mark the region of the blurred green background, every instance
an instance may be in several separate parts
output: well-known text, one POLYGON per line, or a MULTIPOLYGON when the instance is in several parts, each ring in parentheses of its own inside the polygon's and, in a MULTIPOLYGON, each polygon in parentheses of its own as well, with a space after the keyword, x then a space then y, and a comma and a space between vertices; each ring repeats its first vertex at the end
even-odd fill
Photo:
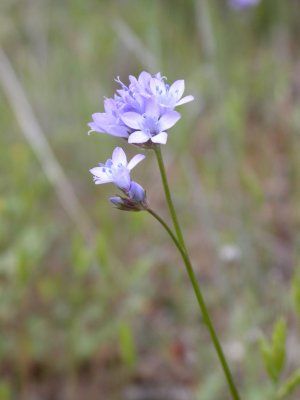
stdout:
MULTIPOLYGON (((119 141, 106 135, 86 135, 91 113, 102 110, 102 97, 112 95, 117 86, 113 78, 119 75, 126 83, 129 74, 137 75, 143 70, 160 71, 171 81, 184 77, 188 94, 193 94, 197 100, 181 108, 182 119, 171 132, 167 146, 163 148, 174 197, 195 267, 243 399, 256 400, 274 400, 277 387, 300 365, 300 233, 300 142, 300 2, 296 0, 262 0, 258 6, 240 11, 233 10, 225 0, 64 0, 0 0, 0 169, 0 399, 75 400, 79 399, 136 400, 221 400, 229 398, 225 382, 180 259, 165 233, 150 216, 139 213, 123 213, 112 208, 106 198, 116 190, 109 186, 95 186, 87 170, 108 157, 119 141), (286 323, 286 362, 273 381, 268 376, 268 359, 261 354, 262 337, 270 338, 274 327, 281 317, 286 323)), ((153 208, 168 216, 153 153, 149 152, 146 160, 134 173, 134 178, 145 187, 153 208)), ((286 399, 300 399, 296 388, 286 399)), ((123 144, 129 154, 135 154, 137 149, 123 144)))

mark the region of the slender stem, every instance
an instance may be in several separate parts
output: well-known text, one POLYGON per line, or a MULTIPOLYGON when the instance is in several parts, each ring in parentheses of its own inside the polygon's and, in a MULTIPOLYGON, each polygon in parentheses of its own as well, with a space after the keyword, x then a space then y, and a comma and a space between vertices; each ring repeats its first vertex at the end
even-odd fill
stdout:
POLYGON ((160 172, 163 185, 166 198, 171 216, 178 240, 181 246, 186 250, 186 248, 182 232, 179 223, 174 205, 172 200, 167 178, 166 171, 165 169, 161 151, 160 146, 156 146, 154 149, 156 156, 160 172))
POLYGON ((163 226, 168 233, 171 238, 179 251, 181 253, 182 257, 186 256, 185 252, 178 241, 176 237, 169 226, 167 224, 156 212, 149 208, 145 209, 163 226))
POLYGON ((233 399, 236 400, 241 400, 234 382, 233 378, 220 343, 217 335, 203 296, 194 271, 188 254, 186 248, 183 236, 176 213, 172 200, 168 184, 166 173, 160 148, 158 146, 155 150, 164 188, 165 193, 170 212, 173 222, 177 237, 177 239, 169 227, 160 216, 156 214, 153 210, 149 209, 147 211, 163 226, 170 236, 180 253, 184 262, 187 272, 191 282, 199 305, 202 313, 203 319, 206 324, 223 370, 233 399))

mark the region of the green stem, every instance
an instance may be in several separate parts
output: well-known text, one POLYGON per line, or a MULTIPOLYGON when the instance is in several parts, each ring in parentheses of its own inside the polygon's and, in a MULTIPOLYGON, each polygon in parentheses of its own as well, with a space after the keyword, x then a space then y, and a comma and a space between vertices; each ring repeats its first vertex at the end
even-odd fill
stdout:
POLYGON ((176 237, 170 228, 164 220, 155 212, 152 209, 148 208, 145 210, 148 211, 156 220, 160 222, 160 223, 165 229, 168 233, 171 238, 179 251, 181 253, 182 257, 186 257, 186 253, 185 252, 182 248, 176 237))
POLYGON ((166 198, 171 216, 178 240, 181 246, 186 250, 186 248, 182 232, 179 223, 173 202, 172 200, 167 177, 162 156, 161 150, 159 145, 154 148, 154 150, 156 155, 159 168, 163 185, 166 198))
POLYGON ((233 378, 220 343, 210 316, 203 296, 194 271, 188 254, 186 248, 183 236, 172 200, 169 188, 165 169, 161 152, 160 147, 156 147, 155 151, 161 175, 166 198, 175 229, 177 238, 175 236, 164 220, 151 209, 146 210, 166 229, 180 253, 184 262, 187 272, 191 282, 199 305, 202 313, 203 319, 207 326, 214 346, 226 378, 233 400, 241 400, 234 382, 233 378))

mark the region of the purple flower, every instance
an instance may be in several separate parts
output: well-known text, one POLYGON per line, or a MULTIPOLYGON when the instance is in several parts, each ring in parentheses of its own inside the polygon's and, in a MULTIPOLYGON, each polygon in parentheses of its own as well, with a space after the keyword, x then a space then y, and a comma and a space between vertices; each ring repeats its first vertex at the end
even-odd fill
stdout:
POLYGON ((231 7, 237 10, 241 10, 259 4, 260 0, 229 0, 229 3, 231 7))
POLYGON ((168 85, 165 78, 159 73, 152 75, 144 70, 137 78, 133 76, 129 76, 129 84, 127 87, 118 77, 116 80, 122 88, 117 90, 113 98, 107 99, 104 101, 105 113, 96 113, 92 115, 93 121, 88 124, 91 130, 97 132, 104 133, 125 138, 130 143, 151 145, 151 143, 158 143, 165 144, 167 140, 167 135, 166 130, 170 129, 180 118, 180 114, 174 110, 174 108, 193 100, 193 96, 186 96, 182 98, 185 86, 183 80, 175 81, 172 85, 168 85))
MULTIPOLYGON (((149 88, 151 78, 152 80, 152 75, 144 70, 139 76, 138 78, 135 77, 131 75, 130 74, 129 79, 130 83, 128 88, 121 82, 119 78, 117 80, 125 90, 127 89, 132 95, 133 97, 137 97, 135 96, 138 95, 148 98, 151 94, 149 88)), ((160 74, 156 74, 157 79, 161 78, 160 74)))
POLYGON ((105 99, 104 103, 105 113, 95 113, 92 115, 93 121, 87 125, 92 129, 88 132, 93 132, 106 133, 115 136, 127 138, 129 135, 129 129, 122 122, 120 118, 121 111, 122 107, 122 103, 117 99, 105 99))
POLYGON ((112 158, 107 160, 105 164, 100 163, 98 167, 92 168, 90 171, 93 176, 95 184, 113 183, 120 189, 127 193, 129 192, 131 185, 130 171, 141 161, 146 157, 141 154, 135 155, 128 163, 126 155, 122 148, 118 147, 113 150, 112 158))
POLYGON ((163 79, 153 78, 150 81, 150 90, 157 100, 158 104, 169 109, 173 109, 177 106, 179 106, 194 100, 193 96, 189 95, 182 98, 185 89, 185 85, 184 80, 178 80, 174 82, 171 86, 165 83, 163 79))
POLYGON ((133 130, 128 139, 129 143, 141 144, 150 141, 157 143, 165 144, 167 141, 167 133, 164 131, 175 125, 175 124, 181 117, 179 113, 175 111, 168 111, 163 114, 161 114, 159 105, 157 104, 155 100, 151 98, 146 102, 145 111, 142 115, 135 112, 127 112, 122 115, 122 121, 129 127, 133 129, 133 130))

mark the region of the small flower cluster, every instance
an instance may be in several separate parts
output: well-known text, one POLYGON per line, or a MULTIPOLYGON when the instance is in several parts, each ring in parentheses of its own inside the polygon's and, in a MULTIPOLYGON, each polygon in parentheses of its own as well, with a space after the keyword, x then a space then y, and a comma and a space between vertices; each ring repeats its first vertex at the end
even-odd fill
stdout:
POLYGON ((159 72, 153 76, 149 73, 144 71, 136 78, 133 76, 129 76, 130 85, 126 86, 119 78, 116 81, 120 84, 121 88, 117 90, 113 98, 105 99, 104 104, 105 113, 96 113, 92 115, 93 121, 88 124, 92 132, 105 133, 127 139, 129 143, 142 145, 145 147, 150 147, 154 144, 165 144, 167 141, 167 130, 174 126, 180 118, 180 114, 174 108, 193 100, 193 95, 182 97, 185 89, 184 80, 177 80, 172 85, 168 85, 165 78, 159 72))
MULTIPOLYGON (((130 83, 127 87, 119 78, 115 80, 120 86, 113 98, 105 98, 104 103, 104 113, 93 113, 92 120, 89 124, 90 132, 104 133, 122 138, 133 144, 146 148, 153 148, 167 142, 167 130, 174 126, 181 116, 175 109, 176 107, 194 100, 192 95, 182 97, 185 89, 184 80, 177 80, 172 85, 168 85, 165 78, 159 73, 153 75, 144 71, 137 78, 129 76, 130 83)), ((100 184, 112 182, 124 193, 126 197, 114 196, 109 199, 118 209, 130 211, 138 211, 147 208, 145 190, 138 184, 131 180, 130 173, 133 168, 146 157, 141 154, 134 156, 129 162, 122 148, 118 147, 113 151, 112 158, 107 160, 105 164, 100 163, 99 166, 91 169, 95 184, 100 184)))

